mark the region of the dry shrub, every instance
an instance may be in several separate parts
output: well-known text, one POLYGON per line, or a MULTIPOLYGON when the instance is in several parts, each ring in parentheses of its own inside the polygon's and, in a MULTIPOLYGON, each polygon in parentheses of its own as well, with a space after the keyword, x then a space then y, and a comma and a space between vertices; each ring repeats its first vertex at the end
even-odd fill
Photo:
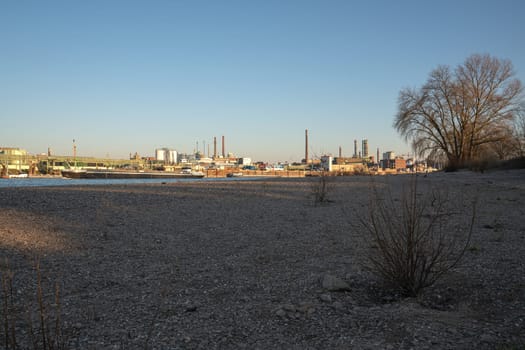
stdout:
POLYGON ((16 349, 27 348, 47 350, 58 350, 67 348, 66 342, 62 327, 59 286, 55 283, 53 303, 46 302, 45 294, 43 289, 40 263, 36 259, 34 269, 36 274, 34 295, 36 298, 36 305, 33 303, 25 303, 17 293, 13 293, 14 274, 7 262, 3 266, 0 277, 2 287, 1 298, 2 305, 1 310, 3 324, 0 333, 0 337, 5 349, 16 349))
POLYGON ((453 203, 464 204, 456 197, 453 201, 449 200, 448 191, 432 189, 422 194, 418 193, 417 176, 412 176, 409 189, 403 189, 399 199, 394 198, 391 191, 381 191, 374 185, 372 189, 372 201, 368 208, 368 215, 360 218, 372 247, 369 256, 370 267, 373 272, 395 287, 399 288, 405 296, 416 296, 425 288, 430 286, 459 263, 469 245, 476 216, 476 200, 472 204, 472 212, 466 216, 461 214, 461 208, 453 208, 453 203), (452 227, 459 222, 463 222, 463 227, 452 227))
POLYGON ((1 307, 2 315, 2 332, 0 332, 3 336, 2 342, 5 349, 15 348, 17 347, 15 326, 16 320, 15 316, 16 314, 16 309, 14 304, 13 281, 13 273, 10 269, 7 260, 2 269, 1 277, 2 295, 2 303, 1 307))
POLYGON ((327 203, 330 202, 328 196, 331 191, 332 187, 330 174, 326 171, 322 171, 317 177, 315 181, 312 182, 311 191, 312 196, 314 201, 314 205, 327 203))

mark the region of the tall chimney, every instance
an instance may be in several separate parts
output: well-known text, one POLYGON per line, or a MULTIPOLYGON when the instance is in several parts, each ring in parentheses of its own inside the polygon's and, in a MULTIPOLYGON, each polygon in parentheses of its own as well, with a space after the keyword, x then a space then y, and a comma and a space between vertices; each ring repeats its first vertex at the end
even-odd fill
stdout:
POLYGON ((214 138, 214 145, 213 158, 215 159, 217 156, 217 143, 215 135, 214 138))
POLYGON ((354 157, 355 159, 358 155, 357 146, 357 140, 354 140, 354 157))
POLYGON ((369 156, 368 141, 367 139, 363 139, 362 142, 362 156, 363 158, 367 158, 369 156))
POLYGON ((339 158, 342 158, 342 149, 340 145, 339 148, 339 158))
POLYGON ((222 157, 225 158, 225 138, 226 137, 222 136, 222 157))
POLYGON ((305 133, 305 164, 308 165, 308 131, 306 128, 305 133))

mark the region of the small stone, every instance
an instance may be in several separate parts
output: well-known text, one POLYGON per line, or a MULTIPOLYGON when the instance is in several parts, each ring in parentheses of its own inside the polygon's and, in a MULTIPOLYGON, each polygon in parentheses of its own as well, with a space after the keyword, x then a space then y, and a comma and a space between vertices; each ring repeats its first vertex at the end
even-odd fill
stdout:
POLYGON ((296 307, 294 305, 290 304, 286 304, 282 306, 282 309, 286 310, 284 311, 294 312, 296 311, 296 307))
POLYGON ((301 303, 296 309, 298 312, 302 313, 306 313, 311 309, 315 306, 309 303, 301 303))
POLYGON ((319 298, 320 298, 321 301, 329 303, 332 302, 332 299, 330 294, 324 293, 325 294, 321 294, 319 298))
POLYGON ((328 274, 327 274, 323 276, 322 283, 322 287, 327 290, 330 291, 346 291, 350 290, 350 287, 346 282, 339 278, 328 274))
POLYGON ((335 301, 332 305, 333 308, 337 310, 341 310, 345 308, 344 307, 342 303, 338 301, 335 301))
POLYGON ((479 339, 483 342, 491 343, 493 340, 492 336, 489 334, 488 334, 485 333, 480 335, 479 339))
POLYGON ((277 316, 281 317, 285 317, 286 315, 286 311, 282 309, 278 309, 276 313, 277 316))
POLYGON ((188 312, 195 312, 197 310, 197 306, 193 305, 189 305, 191 306, 186 307, 185 311, 188 312))
POLYGON ((307 316, 309 317, 314 314, 315 310, 316 310, 315 307, 311 307, 313 308, 309 308, 306 313, 307 316))

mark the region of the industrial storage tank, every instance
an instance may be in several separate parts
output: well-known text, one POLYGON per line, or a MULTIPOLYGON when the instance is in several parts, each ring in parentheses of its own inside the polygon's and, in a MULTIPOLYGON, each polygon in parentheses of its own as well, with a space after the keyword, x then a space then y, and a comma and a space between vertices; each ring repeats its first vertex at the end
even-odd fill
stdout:
POLYGON ((155 152, 155 159, 158 161, 163 162, 166 164, 176 164, 177 162, 177 152, 174 150, 166 148, 162 148, 160 149, 156 149, 155 152))
POLYGON ((155 159, 158 161, 165 161, 166 159, 165 154, 165 150, 163 149, 156 149, 155 152, 155 159))
POLYGON ((177 152, 174 150, 168 150, 168 155, 166 161, 170 164, 176 164, 177 162, 177 152))

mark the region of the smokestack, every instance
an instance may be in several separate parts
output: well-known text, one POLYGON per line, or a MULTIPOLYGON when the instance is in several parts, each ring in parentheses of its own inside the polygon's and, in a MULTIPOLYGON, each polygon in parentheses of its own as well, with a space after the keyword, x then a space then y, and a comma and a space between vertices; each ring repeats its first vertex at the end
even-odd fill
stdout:
POLYGON ((354 140, 354 158, 357 157, 358 153, 357 148, 357 140, 354 140))
POLYGON ((368 145, 368 141, 367 139, 363 139, 362 142, 362 154, 363 158, 367 158, 369 155, 368 145))
POLYGON ((214 147, 213 156, 214 160, 217 156, 217 143, 216 138, 214 135, 214 142, 213 140, 214 147))
POLYGON ((305 133, 305 164, 308 164, 308 131, 306 128, 305 133))
POLYGON ((342 149, 340 145, 339 148, 339 158, 342 158, 342 149))
POLYGON ((225 138, 226 137, 222 136, 222 157, 225 158, 225 138))

